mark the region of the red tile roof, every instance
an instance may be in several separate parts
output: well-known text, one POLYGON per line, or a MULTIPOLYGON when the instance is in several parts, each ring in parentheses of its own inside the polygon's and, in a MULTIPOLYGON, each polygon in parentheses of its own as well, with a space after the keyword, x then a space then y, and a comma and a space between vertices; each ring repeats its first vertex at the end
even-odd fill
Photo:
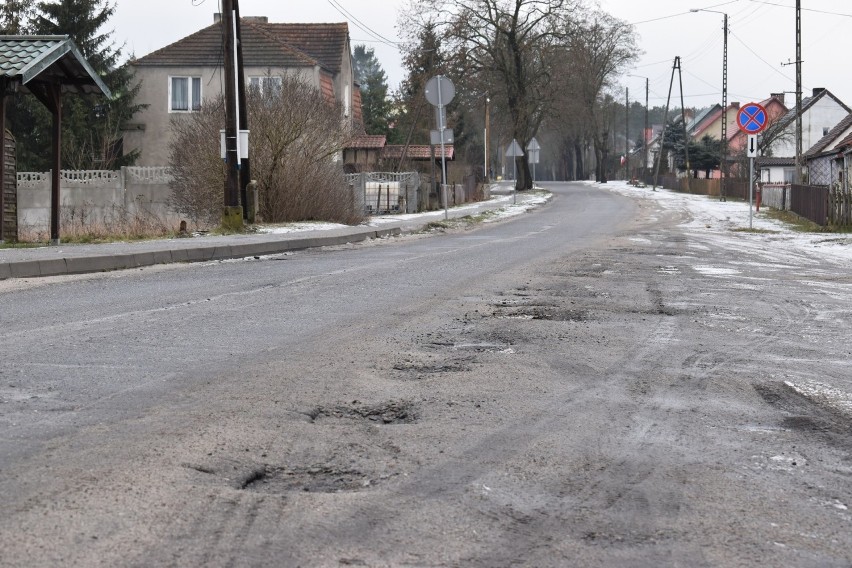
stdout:
POLYGON ((385 147, 386 143, 386 136, 382 135, 368 135, 364 134, 354 137, 353 139, 347 146, 347 148, 358 149, 380 149, 385 147))
MULTIPOLYGON (((405 157, 412 160, 431 160, 431 147, 427 145, 409 145, 405 157)), ((382 158, 387 159, 401 159, 406 148, 404 145, 388 145, 383 148, 382 154, 382 158)), ((454 160, 454 147, 451 145, 445 145, 445 157, 450 160, 454 160)), ((441 148, 436 146, 435 149, 435 159, 441 159, 441 148)))
MULTIPOLYGON (((326 24, 301 23, 297 24, 271 24, 243 19, 241 25, 245 66, 296 67, 311 67, 318 65, 332 73, 338 73, 341 69, 343 56, 348 38, 348 23, 326 24)), ((222 66, 222 45, 221 24, 217 23, 136 60, 134 65, 153 66, 222 66)))

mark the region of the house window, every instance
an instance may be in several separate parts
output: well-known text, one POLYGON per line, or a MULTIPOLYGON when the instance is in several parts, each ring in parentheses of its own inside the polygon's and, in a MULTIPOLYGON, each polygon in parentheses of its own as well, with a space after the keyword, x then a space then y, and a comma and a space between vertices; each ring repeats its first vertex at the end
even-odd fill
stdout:
POLYGON ((259 89, 261 94, 280 95, 282 87, 282 77, 264 76, 257 76, 255 77, 249 77, 249 87, 253 89, 259 89))
POLYGON ((795 168, 783 168, 784 184, 792 184, 794 180, 795 174, 795 168))
POLYGON ((169 112, 188 112, 199 111, 201 106, 201 77, 170 77, 169 86, 169 112))

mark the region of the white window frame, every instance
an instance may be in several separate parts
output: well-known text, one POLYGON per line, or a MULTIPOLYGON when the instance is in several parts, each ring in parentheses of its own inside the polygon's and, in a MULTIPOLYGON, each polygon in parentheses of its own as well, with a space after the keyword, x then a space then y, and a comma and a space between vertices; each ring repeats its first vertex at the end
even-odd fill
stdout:
POLYGON ((167 104, 169 113, 185 113, 198 112, 200 108, 193 108, 193 100, 196 98, 193 90, 197 80, 198 95, 197 100, 200 102, 203 96, 203 83, 200 76, 180 75, 168 76, 168 83, 167 104), (187 80, 188 90, 188 94, 187 109, 172 109, 172 97, 173 83, 174 79, 183 79, 187 80))
POLYGON ((263 76, 248 76, 248 84, 249 88, 258 88, 261 94, 264 94, 265 89, 267 89, 270 82, 273 82, 277 84, 277 88, 279 93, 281 92, 283 85, 283 78, 279 76, 261 75, 263 76))

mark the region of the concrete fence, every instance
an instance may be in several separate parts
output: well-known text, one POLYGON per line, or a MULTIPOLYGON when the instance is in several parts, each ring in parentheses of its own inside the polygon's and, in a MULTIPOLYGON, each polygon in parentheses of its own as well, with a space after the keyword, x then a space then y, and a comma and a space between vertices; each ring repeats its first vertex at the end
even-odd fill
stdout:
MULTIPOLYGON (((109 223, 121 219, 140 217, 151 218, 168 225, 179 223, 180 218, 169 206, 171 191, 169 184, 170 176, 166 167, 125 167, 115 171, 98 170, 84 171, 62 170, 60 188, 61 215, 66 219, 83 220, 89 223, 109 223)), ((36 228, 49 226, 50 218, 51 171, 45 172, 17 172, 17 214, 19 227, 36 228)))

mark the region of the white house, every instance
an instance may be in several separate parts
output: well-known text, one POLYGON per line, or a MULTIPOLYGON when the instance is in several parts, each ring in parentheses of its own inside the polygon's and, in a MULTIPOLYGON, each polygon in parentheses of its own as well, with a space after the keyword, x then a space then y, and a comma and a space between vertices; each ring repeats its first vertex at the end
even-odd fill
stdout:
MULTIPOLYGON (((789 183, 793 181, 796 150, 796 111, 794 107, 764 135, 772 138, 768 146, 769 158, 758 159, 757 163, 761 173, 761 181, 769 183, 789 183)), ((846 118, 852 110, 825 88, 813 89, 813 96, 803 99, 801 112, 802 126, 802 154, 806 153, 831 132, 833 128, 846 118)))

